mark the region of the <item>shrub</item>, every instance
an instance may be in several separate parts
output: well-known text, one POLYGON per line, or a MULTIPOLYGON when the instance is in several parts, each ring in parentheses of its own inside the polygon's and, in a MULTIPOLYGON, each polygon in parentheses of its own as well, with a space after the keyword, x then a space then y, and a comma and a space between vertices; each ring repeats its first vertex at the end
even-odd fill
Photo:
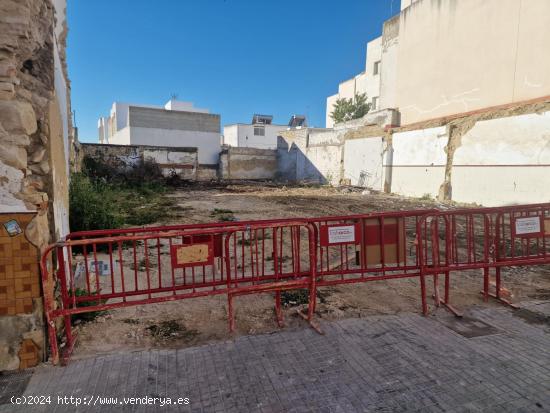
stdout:
POLYGON ((100 182, 94 182, 88 177, 82 174, 73 174, 71 178, 69 194, 69 218, 71 231, 76 231, 102 229, 117 228, 123 224, 121 218, 117 213, 118 210, 113 191, 106 185, 100 182))

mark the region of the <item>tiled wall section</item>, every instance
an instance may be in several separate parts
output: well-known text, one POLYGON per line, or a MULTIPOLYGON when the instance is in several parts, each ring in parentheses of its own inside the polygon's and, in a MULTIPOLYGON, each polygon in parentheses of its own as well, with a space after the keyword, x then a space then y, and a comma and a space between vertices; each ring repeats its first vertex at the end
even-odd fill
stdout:
POLYGON ((39 255, 39 250, 27 240, 24 234, 25 229, 35 214, 0 214, 0 316, 28 313, 33 312, 33 298, 40 298, 39 255), (23 232, 18 235, 10 236, 4 225, 9 220, 15 220, 23 232))

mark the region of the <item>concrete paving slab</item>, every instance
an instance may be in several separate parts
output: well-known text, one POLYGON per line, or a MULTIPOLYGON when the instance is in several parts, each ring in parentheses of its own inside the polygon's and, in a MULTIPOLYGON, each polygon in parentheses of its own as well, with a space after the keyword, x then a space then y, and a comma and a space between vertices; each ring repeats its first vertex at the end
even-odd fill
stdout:
POLYGON ((311 329, 285 330, 272 334, 240 337, 235 340, 186 349, 154 350, 110 355, 75 361, 67 367, 45 366, 35 369, 23 396, 51 396, 50 402, 40 405, 1 405, 0 412, 131 411, 146 412, 163 410, 205 412, 510 412, 550 412, 550 327, 544 323, 531 323, 504 308, 474 308, 468 311, 468 320, 462 328, 459 321, 453 321, 459 328, 448 328, 445 323, 449 316, 443 309, 428 317, 412 314, 370 317, 321 323, 326 335, 319 335, 311 329), (461 334, 473 325, 477 329, 488 325, 489 334, 461 334), (183 404, 160 406, 169 400, 183 404))

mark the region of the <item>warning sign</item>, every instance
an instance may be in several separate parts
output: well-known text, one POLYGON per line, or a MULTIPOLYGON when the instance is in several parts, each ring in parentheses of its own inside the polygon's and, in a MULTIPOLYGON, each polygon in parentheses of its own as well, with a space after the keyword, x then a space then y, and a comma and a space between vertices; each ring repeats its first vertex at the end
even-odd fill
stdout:
POLYGON ((355 243, 355 236, 354 225, 349 226, 329 227, 328 230, 328 240, 329 244, 346 243, 355 243))
POLYGON ((213 259, 213 246, 211 242, 207 243, 184 245, 172 245, 171 250, 172 266, 176 268, 181 267, 208 265, 212 263, 213 259))
POLYGON ((358 224, 350 224, 348 225, 327 225, 321 226, 320 231, 321 244, 324 246, 332 245, 345 244, 355 244, 359 243, 360 237, 360 230, 358 224))
POLYGON ((535 217, 516 218, 514 227, 516 236, 542 236, 541 219, 540 215, 535 217))

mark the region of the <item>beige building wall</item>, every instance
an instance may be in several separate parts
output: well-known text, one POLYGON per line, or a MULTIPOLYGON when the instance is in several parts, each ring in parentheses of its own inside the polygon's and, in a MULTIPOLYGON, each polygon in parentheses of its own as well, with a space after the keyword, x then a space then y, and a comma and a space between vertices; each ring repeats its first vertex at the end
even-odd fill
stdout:
POLYGON ((550 54, 545 52, 550 41, 550 25, 547 20, 550 15, 550 0, 441 0, 437 1, 419 0, 411 7, 404 8, 399 17, 399 32, 397 65, 396 104, 401 113, 402 125, 439 117, 550 95, 550 54))

